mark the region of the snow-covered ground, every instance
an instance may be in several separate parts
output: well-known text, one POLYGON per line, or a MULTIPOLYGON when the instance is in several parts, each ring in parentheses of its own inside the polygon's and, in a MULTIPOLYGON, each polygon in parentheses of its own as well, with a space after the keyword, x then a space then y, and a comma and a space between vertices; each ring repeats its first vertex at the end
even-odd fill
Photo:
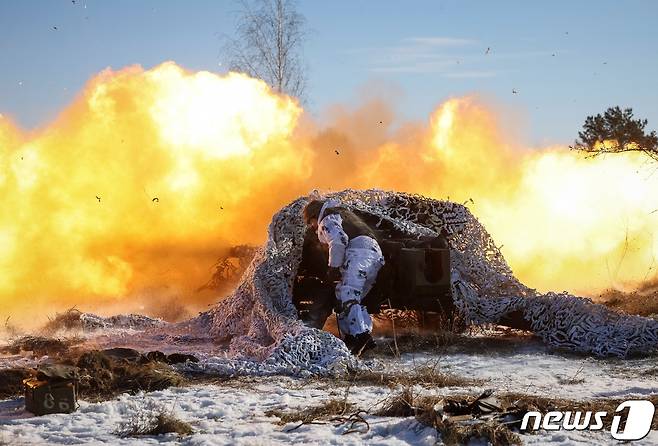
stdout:
MULTIPOLYGON (((371 427, 366 432, 345 434, 348 425, 340 422, 304 425, 290 432, 298 423, 279 425, 277 417, 265 415, 271 409, 293 410, 318 405, 324 401, 344 397, 347 384, 323 380, 314 380, 277 376, 264 377, 244 377, 215 384, 200 384, 134 396, 124 395, 115 400, 99 403, 80 402, 80 410, 70 415, 62 414, 34 417, 24 411, 22 398, 0 402, 0 444, 118 444, 123 445, 169 443, 191 445, 238 444, 251 445, 274 444, 328 444, 367 445, 440 444, 440 438, 434 429, 423 426, 411 418, 392 418, 365 416, 371 427), (156 437, 121 438, 115 434, 121 423, 135 414, 146 414, 156 406, 173 413, 193 426, 194 434, 186 437, 178 437, 172 434, 156 437)), ((572 399, 613 398, 640 399, 658 392, 658 381, 655 374, 656 358, 621 360, 599 360, 569 355, 551 354, 535 342, 514 351, 466 353, 453 352, 444 354, 408 353, 398 359, 376 358, 373 366, 410 372, 416 367, 426 363, 437 364, 441 371, 464 377, 484 379, 482 386, 432 389, 421 389, 424 393, 445 395, 469 393, 476 394, 488 387, 500 392, 511 391, 549 397, 560 397, 572 399), (571 380, 572 384, 563 384, 564 380, 571 380)), ((522 436, 524 443, 531 445, 556 444, 616 444, 608 432, 551 432, 541 431, 537 434, 522 436)), ((349 388, 348 399, 359 408, 372 413, 394 390, 384 387, 355 385, 349 388)), ((658 432, 652 431, 646 438, 632 444, 643 445, 658 444, 658 432)))
POLYGON ((483 355, 475 354, 449 354, 438 356, 419 353, 402 355, 400 365, 408 368, 428 362, 432 364, 438 363, 442 370, 458 376, 480 378, 485 380, 484 388, 490 388, 500 391, 525 393, 544 397, 578 399, 605 398, 640 398, 658 393, 658 362, 656 357, 629 360, 568 357, 548 353, 540 348, 531 350, 525 350, 512 354, 483 355), (563 384, 564 380, 574 384, 563 384))
MULTIPOLYGON (((23 411, 21 399, 0 403, 0 440, 10 444, 108 444, 129 445, 173 442, 189 445, 213 445, 240 444, 244 445, 287 444, 403 445, 408 444, 431 445, 441 441, 435 431, 418 423, 412 418, 394 418, 365 416, 371 427, 367 432, 343 435, 347 428, 346 423, 309 424, 287 432, 299 423, 291 423, 281 426, 277 424, 278 418, 264 414, 269 409, 293 409, 319 403, 326 399, 343 397, 343 390, 307 385, 302 381, 289 378, 255 378, 239 381, 242 385, 199 385, 183 388, 173 388, 144 395, 130 396, 124 395, 114 401, 99 403, 81 402, 79 410, 71 415, 62 414, 31 418, 23 411), (114 434, 122 422, 137 413, 152 410, 156 404, 191 424, 196 432, 191 436, 179 438, 172 434, 158 437, 121 438, 114 434)), ((553 433, 542 432, 536 435, 523 435, 524 442, 529 445, 554 444, 615 444, 609 434, 604 432, 563 432, 553 433)), ((360 408, 369 409, 377 402, 384 400, 391 392, 387 389, 367 386, 350 389, 349 400, 360 408)), ((654 445, 658 440, 657 433, 653 432, 635 445, 654 445)))

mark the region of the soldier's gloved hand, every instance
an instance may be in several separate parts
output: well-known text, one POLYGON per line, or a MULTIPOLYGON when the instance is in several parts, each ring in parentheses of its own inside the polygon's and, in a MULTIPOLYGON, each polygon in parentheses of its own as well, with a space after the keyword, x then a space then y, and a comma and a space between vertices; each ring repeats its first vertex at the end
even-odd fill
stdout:
POLYGON ((334 283, 341 280, 341 274, 339 268, 335 267, 329 267, 327 273, 327 281, 331 283, 334 283))

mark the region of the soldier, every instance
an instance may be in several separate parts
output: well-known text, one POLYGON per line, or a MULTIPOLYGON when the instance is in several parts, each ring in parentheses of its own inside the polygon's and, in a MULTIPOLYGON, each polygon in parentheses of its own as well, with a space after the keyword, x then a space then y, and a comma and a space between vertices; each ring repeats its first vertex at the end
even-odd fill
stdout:
POLYGON ((374 284, 375 280, 380 269, 384 264, 384 257, 372 229, 361 219, 350 210, 341 206, 337 200, 313 200, 306 205, 303 215, 305 223, 316 231, 319 241, 329 247, 328 259, 329 271, 328 277, 332 281, 340 281, 336 287, 336 296, 339 306, 337 310, 338 316, 338 326, 347 347, 356 355, 375 346, 372 336, 372 321, 365 307, 361 303, 374 284))

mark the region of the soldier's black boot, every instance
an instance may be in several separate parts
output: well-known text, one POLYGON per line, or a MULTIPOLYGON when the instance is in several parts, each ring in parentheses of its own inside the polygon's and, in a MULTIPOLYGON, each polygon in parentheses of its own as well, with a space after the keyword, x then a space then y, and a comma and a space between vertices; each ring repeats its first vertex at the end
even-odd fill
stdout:
POLYGON ((352 354, 356 356, 360 356, 364 352, 371 349, 375 348, 376 344, 372 337, 370 332, 365 332, 355 335, 346 335, 344 341, 346 345, 352 354))

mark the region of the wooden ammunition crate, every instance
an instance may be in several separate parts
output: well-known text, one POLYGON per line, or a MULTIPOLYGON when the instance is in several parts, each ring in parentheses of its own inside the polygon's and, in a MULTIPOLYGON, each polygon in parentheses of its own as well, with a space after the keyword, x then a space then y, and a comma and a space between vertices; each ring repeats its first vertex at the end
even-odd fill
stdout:
POLYGON ((43 381, 34 378, 23 379, 26 410, 36 415, 42 415, 56 413, 71 413, 77 409, 77 380, 43 381))

